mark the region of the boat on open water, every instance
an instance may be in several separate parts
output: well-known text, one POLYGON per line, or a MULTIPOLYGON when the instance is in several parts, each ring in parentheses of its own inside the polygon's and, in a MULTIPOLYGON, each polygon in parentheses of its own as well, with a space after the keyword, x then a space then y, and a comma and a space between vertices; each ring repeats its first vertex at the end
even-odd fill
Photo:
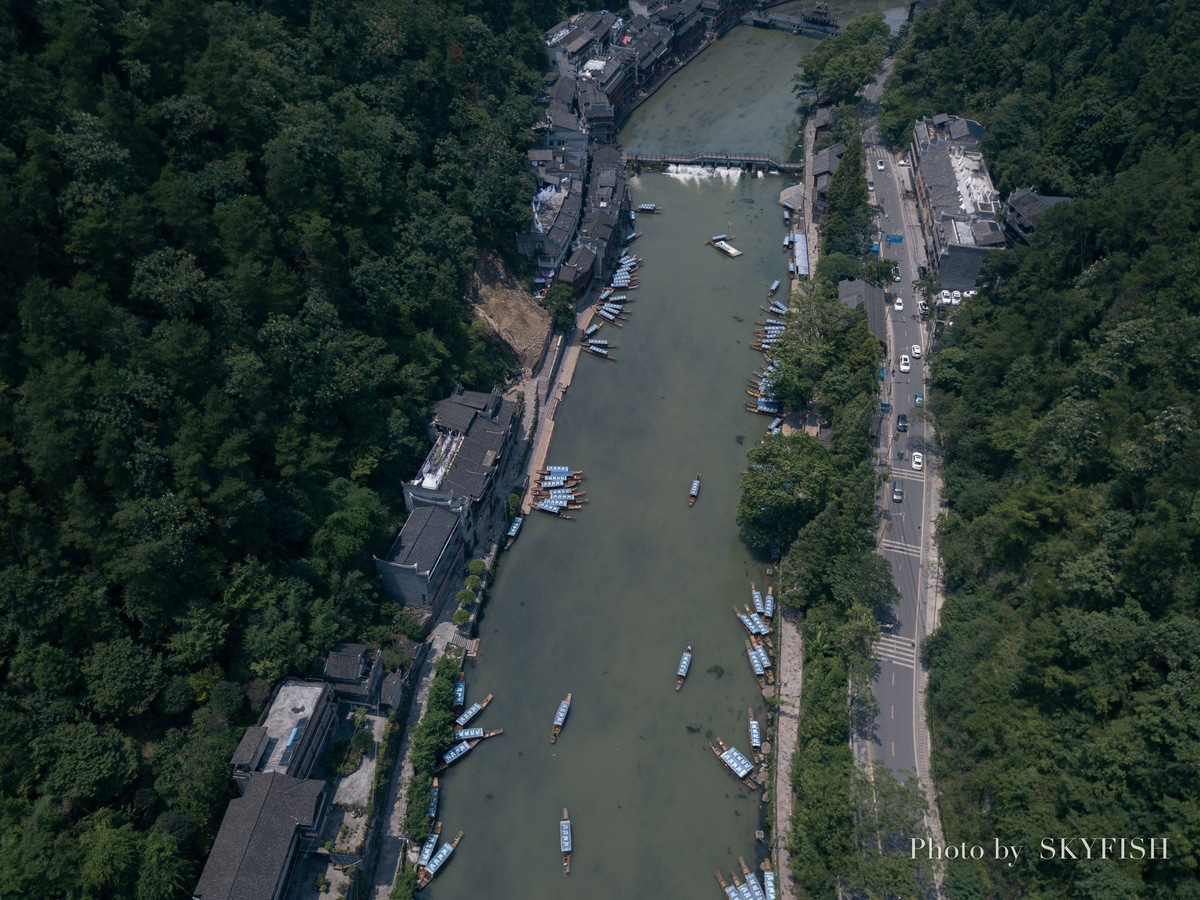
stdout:
POLYGON ((688 503, 689 507, 694 506, 699 493, 701 480, 701 473, 698 472, 690 487, 688 503))
POLYGON ((571 693, 567 692, 565 699, 560 704, 556 712, 552 729, 551 744, 556 743, 564 725, 569 711, 572 697, 571 693))
POLYGON ((693 645, 689 642, 686 649, 683 653, 677 671, 677 678, 675 690, 680 691, 687 676, 692 659, 693 645))
POLYGON ((570 873, 571 858, 572 852, 572 830, 567 808, 563 808, 560 823, 560 848, 562 855, 563 870, 565 875, 570 873))

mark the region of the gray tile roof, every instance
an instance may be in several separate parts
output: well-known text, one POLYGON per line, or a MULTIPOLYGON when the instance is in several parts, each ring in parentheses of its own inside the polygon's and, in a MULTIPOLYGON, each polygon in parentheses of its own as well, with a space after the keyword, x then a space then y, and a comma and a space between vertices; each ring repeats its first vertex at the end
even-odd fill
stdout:
POLYGON ((347 643, 339 646, 330 652, 323 673, 326 678, 335 681, 358 681, 363 677, 366 661, 367 646, 357 643, 347 643))
POLYGON ((432 506, 420 506, 413 510, 406 521, 392 549, 393 553, 389 561, 406 566, 414 566, 419 574, 432 571, 459 523, 458 516, 440 507, 432 506))
POLYGON ((324 782, 313 779, 301 780, 273 772, 255 773, 249 778, 245 795, 230 802, 193 896, 205 900, 271 900, 291 857, 292 844, 299 829, 310 827, 317 822, 324 782))
POLYGON ((264 727, 255 726, 247 729, 237 747, 229 763, 236 767, 256 768, 269 741, 268 730, 264 727))

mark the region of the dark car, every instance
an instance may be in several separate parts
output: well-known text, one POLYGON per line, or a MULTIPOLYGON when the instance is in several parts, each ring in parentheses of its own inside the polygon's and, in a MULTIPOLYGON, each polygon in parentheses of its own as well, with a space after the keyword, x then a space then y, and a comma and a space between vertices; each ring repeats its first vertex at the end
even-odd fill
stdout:
POLYGON ((927 268, 924 266, 918 266, 918 278, 924 278, 927 274, 927 268))
POLYGON ((908 429, 908 422, 906 414, 899 414, 896 426, 898 432, 906 432, 908 429))

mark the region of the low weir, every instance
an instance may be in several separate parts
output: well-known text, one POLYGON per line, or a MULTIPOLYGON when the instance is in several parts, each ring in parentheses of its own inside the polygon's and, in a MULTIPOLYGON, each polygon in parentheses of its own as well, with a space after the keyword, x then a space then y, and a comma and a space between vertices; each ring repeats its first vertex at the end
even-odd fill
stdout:
POLYGON ((784 162, 768 155, 721 152, 696 152, 688 154, 631 155, 622 154, 622 162, 635 173, 641 169, 652 168, 664 168, 669 165, 699 166, 709 168, 721 168, 766 169, 790 173, 802 172, 804 168, 803 162, 784 162))

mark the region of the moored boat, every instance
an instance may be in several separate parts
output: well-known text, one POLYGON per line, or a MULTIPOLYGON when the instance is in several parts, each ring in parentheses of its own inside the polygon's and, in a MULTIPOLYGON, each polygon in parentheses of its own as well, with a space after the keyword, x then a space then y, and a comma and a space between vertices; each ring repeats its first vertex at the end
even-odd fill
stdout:
POLYGON ((769 289, 769 296, 773 296, 778 290, 781 284, 779 279, 774 280, 769 289))
POLYGON ((726 882, 720 870, 716 870, 715 874, 719 884, 725 893, 727 900, 740 900, 740 896, 736 887, 726 882))
POLYGON ((773 586, 768 586, 767 593, 764 603, 763 615, 769 619, 773 616, 775 605, 775 599, 773 593, 773 586))
POLYGON ((730 257, 737 257, 742 255, 742 251, 736 249, 725 240, 713 242, 713 246, 721 252, 730 257))
POLYGON ((756 762, 761 762, 761 751, 762 743, 761 728, 759 723, 754 717, 752 709, 748 709, 748 733, 751 749, 756 762))
POLYGON ((752 667, 753 672, 761 687, 767 688, 766 674, 756 648, 748 638, 745 643, 747 653, 747 657, 752 667))
POLYGON ((746 885, 748 886, 752 900, 765 900, 765 895, 756 875, 751 871, 743 857, 739 857, 738 860, 742 870, 746 885))
POLYGON ((503 729, 486 730, 481 727, 472 727, 474 728, 460 729, 455 731, 455 740, 480 740, 502 735, 503 729))
POLYGON ((677 671, 676 691, 680 690, 686 678, 692 659, 693 645, 689 642, 685 651, 683 653, 677 671))
POLYGON ((545 501, 535 504, 534 509, 558 516, 564 519, 573 519, 574 517, 566 514, 564 508, 557 506, 545 501))
POLYGON ((587 344, 583 344, 581 349, 593 356, 611 361, 616 361, 616 357, 610 354, 609 348, 594 346, 587 344))
POLYGON ((628 244, 631 243, 642 235, 642 232, 634 232, 625 238, 624 244, 628 244))
POLYGON ((636 211, 642 213, 658 213, 662 211, 662 207, 651 203, 642 203, 637 206, 636 211))
POLYGON ((584 473, 580 470, 574 470, 568 466, 547 466, 542 469, 538 470, 538 474, 546 476, 567 477, 572 477, 578 479, 583 479, 584 473))
POLYGON ((731 871, 731 877, 736 890, 738 894, 739 900, 753 900, 748 887, 738 879, 736 872, 731 871))
POLYGON ((432 859, 437 846, 437 842, 441 832, 443 823, 438 820, 427 837, 422 847, 418 860, 418 869, 426 867, 432 859))
POLYGON ((569 874, 571 861, 572 849, 572 838, 571 823, 569 817, 567 808, 563 808, 560 823, 560 848, 562 855, 562 861, 564 874, 569 874))
POLYGON ((760 786, 749 776, 754 768, 753 763, 743 754, 735 748, 727 746, 719 736, 714 744, 710 742, 710 747, 714 753, 731 772, 752 790, 756 790, 760 786))
POLYGON ((448 751, 442 755, 441 761, 436 765, 434 771, 441 771, 468 753, 472 748, 478 744, 478 740, 470 741, 464 740, 454 746, 448 751))
POLYGON ((769 859, 763 861, 762 866, 764 870, 763 881, 764 879, 764 892, 767 900, 776 900, 776 888, 775 875, 769 859))
POLYGON ((523 516, 517 515, 511 523, 506 536, 505 549, 510 548, 516 539, 523 523, 523 516))
POLYGON ((568 714, 572 698, 572 694, 568 692, 564 700, 560 703, 554 719, 552 730, 551 743, 556 743, 564 725, 568 714))
POLYGON ((761 615, 765 610, 761 592, 757 590, 757 589, 753 581, 751 584, 751 591, 755 609, 761 615))
POLYGON ((439 780, 436 776, 432 780, 432 794, 429 806, 427 809, 427 818, 436 820, 436 816, 440 794, 439 780))
POLYGON ((461 728, 465 726, 489 704, 493 698, 493 694, 489 693, 483 700, 474 704, 466 710, 455 719, 455 724, 461 728))
POLYGON ((417 886, 419 890, 427 886, 434 876, 446 862, 462 838, 464 833, 460 831, 452 842, 447 843, 442 846, 431 860, 423 872, 418 871, 418 879, 417 886))
POLYGON ((695 504, 700 489, 701 477, 701 473, 698 472, 690 487, 688 505, 689 503, 689 508, 695 504))

